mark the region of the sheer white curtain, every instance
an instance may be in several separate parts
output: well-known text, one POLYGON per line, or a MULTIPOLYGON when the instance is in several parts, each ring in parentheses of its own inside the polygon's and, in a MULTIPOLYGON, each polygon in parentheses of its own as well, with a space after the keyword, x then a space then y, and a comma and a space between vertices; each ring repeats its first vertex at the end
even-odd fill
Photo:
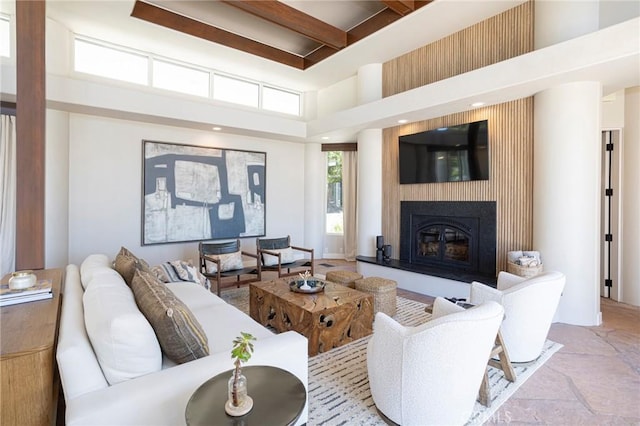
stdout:
POLYGON ((0 276, 4 276, 7 273, 14 271, 15 265, 16 199, 16 117, 2 114, 0 124, 0 276))
POLYGON ((357 151, 343 151, 342 177, 343 199, 343 239, 345 259, 349 261, 355 261, 357 253, 357 151))

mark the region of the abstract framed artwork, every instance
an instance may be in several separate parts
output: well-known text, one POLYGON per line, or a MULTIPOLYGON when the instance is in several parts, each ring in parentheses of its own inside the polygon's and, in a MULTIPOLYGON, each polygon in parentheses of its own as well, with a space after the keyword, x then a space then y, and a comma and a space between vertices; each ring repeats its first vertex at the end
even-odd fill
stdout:
POLYGON ((266 153, 142 140, 143 171, 142 228, 142 245, 261 236, 265 236, 266 153))

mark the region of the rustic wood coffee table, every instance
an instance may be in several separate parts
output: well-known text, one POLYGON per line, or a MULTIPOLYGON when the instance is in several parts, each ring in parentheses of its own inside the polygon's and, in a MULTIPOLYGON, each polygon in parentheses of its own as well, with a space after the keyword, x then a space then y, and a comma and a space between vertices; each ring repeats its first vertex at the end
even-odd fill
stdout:
POLYGON ((266 282, 250 283, 250 316, 263 325, 272 327, 279 332, 294 330, 308 338, 308 355, 313 356, 366 336, 372 333, 373 315, 373 296, 338 284, 327 282, 323 291, 312 294, 298 293, 290 290, 289 282, 293 280, 284 278, 266 282))

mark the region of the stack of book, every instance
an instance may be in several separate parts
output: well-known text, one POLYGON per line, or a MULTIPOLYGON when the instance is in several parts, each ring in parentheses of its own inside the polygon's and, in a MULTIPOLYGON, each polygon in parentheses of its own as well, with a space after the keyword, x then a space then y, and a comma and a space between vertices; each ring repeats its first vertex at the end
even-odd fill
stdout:
POLYGON ((52 280, 39 280, 34 286, 23 289, 10 289, 7 283, 0 286, 0 307, 40 300, 49 299, 53 297, 52 290, 52 280))

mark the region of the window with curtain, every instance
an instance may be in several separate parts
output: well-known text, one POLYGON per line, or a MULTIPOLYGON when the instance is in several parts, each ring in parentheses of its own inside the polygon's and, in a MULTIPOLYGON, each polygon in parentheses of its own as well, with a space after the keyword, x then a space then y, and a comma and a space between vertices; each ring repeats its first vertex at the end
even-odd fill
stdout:
POLYGON ((329 151, 327 154, 327 182, 326 197, 327 201, 326 210, 326 233, 342 235, 344 226, 343 217, 343 199, 342 176, 342 161, 343 153, 340 151, 329 151))
POLYGON ((16 116, 1 114, 0 117, 0 277, 15 270, 15 244, 16 208, 16 116))

